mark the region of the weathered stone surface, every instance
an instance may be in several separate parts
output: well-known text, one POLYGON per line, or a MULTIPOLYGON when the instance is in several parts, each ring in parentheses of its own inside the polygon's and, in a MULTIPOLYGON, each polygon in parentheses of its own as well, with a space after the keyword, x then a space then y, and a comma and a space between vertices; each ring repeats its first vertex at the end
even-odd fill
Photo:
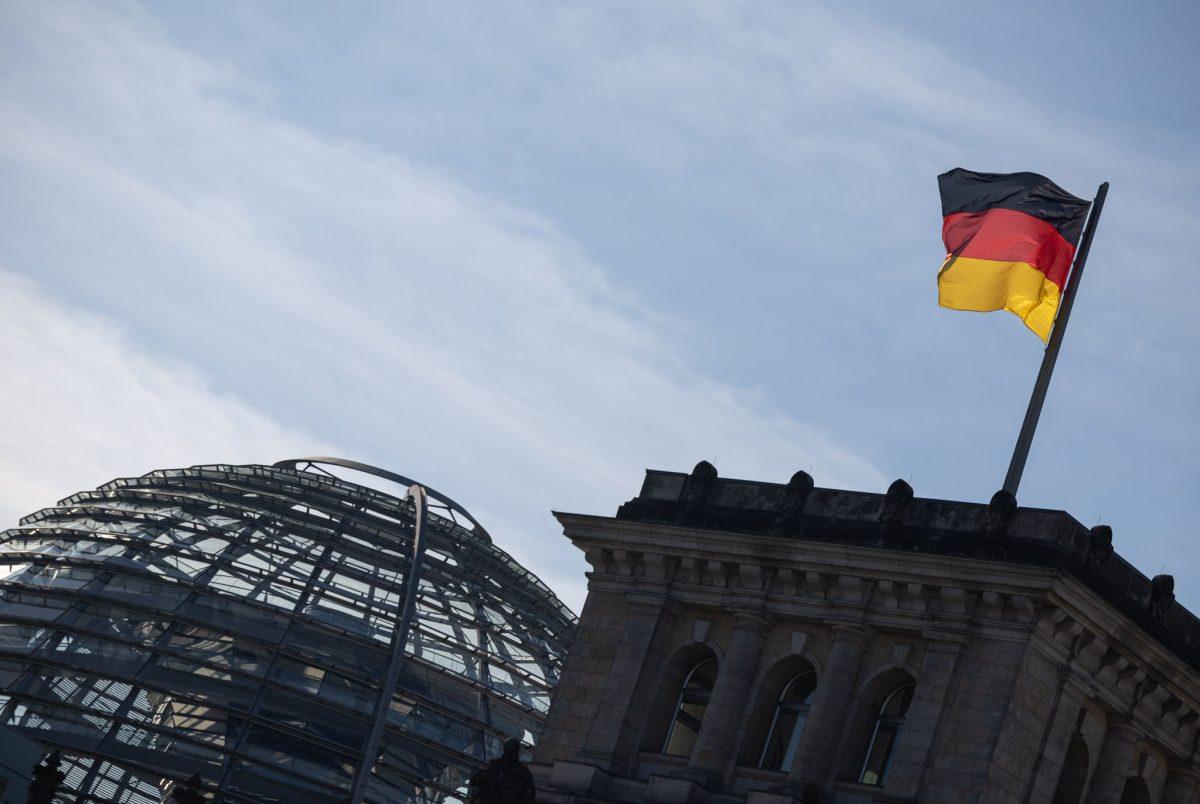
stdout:
POLYGON ((587 602, 535 756, 534 772, 549 802, 645 801, 786 804, 821 798, 828 804, 867 802, 1052 802, 1060 785, 1075 786, 1081 801, 1117 802, 1126 783, 1144 785, 1155 801, 1196 804, 1198 776, 1194 757, 1200 713, 1200 625, 1174 600, 1171 582, 1161 577, 1152 583, 1112 552, 1111 531, 1101 525, 1088 531, 1064 512, 1017 508, 1008 497, 983 505, 916 498, 901 480, 886 495, 816 488, 803 472, 784 485, 725 479, 703 461, 691 474, 649 472, 641 495, 622 506, 616 518, 559 514, 566 534, 592 564, 587 602), (781 689, 802 670, 818 678, 791 768, 757 769, 781 689), (686 671, 705 656, 718 659, 717 679, 690 757, 660 755, 686 671), (911 683, 911 700, 882 785, 862 784, 861 775, 879 707, 889 692, 911 683))

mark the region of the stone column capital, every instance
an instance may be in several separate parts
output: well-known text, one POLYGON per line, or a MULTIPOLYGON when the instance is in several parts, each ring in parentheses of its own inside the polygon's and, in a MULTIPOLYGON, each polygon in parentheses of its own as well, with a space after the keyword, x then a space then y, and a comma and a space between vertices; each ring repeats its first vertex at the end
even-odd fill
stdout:
POLYGON ((954 638, 947 638, 943 635, 936 639, 926 638, 922 640, 923 646, 926 653, 938 653, 952 655, 958 655, 962 653, 966 644, 966 638, 961 636, 954 638))
POLYGON ((842 642, 852 644, 861 649, 865 649, 869 643, 872 635, 871 629, 865 625, 844 623, 832 625, 832 638, 835 643, 842 642))
POLYGON ((736 610, 733 613, 733 629, 738 630, 749 630, 758 633, 765 633, 773 625, 774 619, 760 611, 736 610))
POLYGON ((1094 684, 1073 668, 1068 667, 1060 670, 1060 674, 1063 678, 1063 692, 1073 700, 1082 701, 1094 695, 1094 684))
POLYGON ((643 618, 663 620, 669 622, 673 620, 680 612, 681 608, 678 602, 664 593, 643 591, 626 593, 625 597, 630 618, 643 618))
POLYGON ((824 671, 815 691, 807 720, 788 777, 790 783, 814 783, 823 788, 828 781, 833 761, 831 748, 837 746, 846 722, 851 699, 857 683, 863 657, 870 643, 873 631, 860 624, 839 623, 833 625, 833 640, 824 671))
POLYGON ((735 622, 715 681, 690 760, 688 773, 701 775, 690 777, 706 785, 723 784, 726 771, 733 763, 735 738, 745 716, 754 677, 760 658, 766 630, 770 623, 768 618, 756 612, 734 610, 733 614, 735 622))
POLYGON ((1200 790, 1200 769, 1191 760, 1184 760, 1170 759, 1168 765, 1168 783, 1180 784, 1192 791, 1200 790))
POLYGON ((1168 764, 1168 773, 1161 800, 1161 804, 1194 804, 1198 790, 1200 790, 1200 771, 1190 761, 1171 759, 1168 764))
POLYGON ((1091 784, 1088 800, 1089 804, 1118 804, 1124 782, 1132 768, 1134 747, 1141 736, 1141 730, 1126 717, 1119 715, 1109 715, 1106 732, 1091 784))
POLYGON ((1142 736, 1142 730, 1128 717, 1110 714, 1107 719, 1106 736, 1106 741, 1111 739, 1115 742, 1127 742, 1131 744, 1136 743, 1142 736))

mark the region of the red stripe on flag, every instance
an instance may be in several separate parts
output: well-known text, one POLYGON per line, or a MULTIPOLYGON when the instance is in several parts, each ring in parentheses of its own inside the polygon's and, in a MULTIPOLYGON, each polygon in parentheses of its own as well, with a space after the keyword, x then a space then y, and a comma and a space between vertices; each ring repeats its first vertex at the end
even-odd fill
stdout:
POLYGON ((944 218, 943 239, 948 253, 963 257, 1008 262, 1023 262, 1035 267, 1060 288, 1064 288, 1076 249, 1051 224, 1025 213, 1003 208, 994 208, 981 212, 954 213, 944 218))

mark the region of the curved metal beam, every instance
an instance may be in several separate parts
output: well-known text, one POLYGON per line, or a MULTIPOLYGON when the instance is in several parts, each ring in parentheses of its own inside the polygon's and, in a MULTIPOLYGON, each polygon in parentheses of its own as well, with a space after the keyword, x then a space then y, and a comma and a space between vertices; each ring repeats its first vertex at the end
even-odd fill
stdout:
POLYGON ((298 469, 301 464, 323 464, 345 468, 382 478, 409 489, 414 486, 421 486, 429 496, 448 509, 461 515, 471 523, 474 528, 473 532, 479 534, 491 542, 490 534, 465 508, 446 495, 416 481, 391 471, 349 459, 325 456, 317 456, 282 460, 272 465, 276 468, 298 469))
MULTIPOLYGON (((111 482, 34 514, 0 537, 0 559, 30 565, 30 574, 0 581, 0 592, 44 594, 66 606, 107 607, 105 612, 60 626, 61 656, 24 655, 22 673, 53 678, 67 673, 94 696, 0 684, 0 694, 30 705, 16 727, 69 753, 81 773, 100 749, 123 744, 122 730, 140 727, 162 739, 144 754, 107 756, 119 785, 144 775, 184 779, 196 769, 168 746, 198 744, 183 727, 156 711, 139 711, 124 683, 185 702, 196 700, 186 680, 152 671, 120 673, 82 658, 96 641, 137 667, 167 666, 176 658, 221 670, 231 647, 213 651, 163 636, 205 627, 224 634, 223 647, 249 641, 267 669, 287 660, 348 678, 365 711, 310 686, 277 679, 292 690, 279 718, 263 718, 275 675, 252 668, 230 669, 231 695, 213 694, 213 717, 244 725, 219 745, 208 792, 235 800, 239 774, 266 764, 251 746, 268 744, 297 756, 306 748, 336 760, 340 790, 319 768, 281 767, 275 781, 284 798, 301 802, 339 802, 356 786, 371 801, 371 783, 386 797, 406 798, 388 785, 423 787, 431 797, 452 796, 455 777, 422 772, 424 759, 437 758, 455 772, 472 773, 481 757, 442 737, 411 742, 392 728, 389 710, 400 680, 418 666, 429 671, 429 689, 406 691, 416 705, 462 721, 473 746, 497 737, 537 733, 545 721, 546 703, 573 628, 572 615, 537 578, 485 538, 467 536, 472 522, 430 495, 421 506, 407 501, 406 489, 357 471, 298 459, 296 469, 224 464, 162 470, 111 482), (346 746, 291 722, 317 722, 336 715, 359 719, 359 743, 346 746), (61 712, 66 724, 96 713, 85 738, 67 729, 44 729, 42 712, 61 712), (72 566, 113 577, 83 591, 71 584, 72 566), (394 630, 371 650, 362 643, 383 620, 394 630), (406 650, 415 637, 443 647, 417 657, 406 650), (427 604, 431 615, 454 631, 423 630, 427 604), (513 676, 513 684, 489 684, 489 666, 493 681, 502 669, 513 676), (122 548, 98 553, 89 544, 97 539, 122 548), (401 754, 413 750, 423 762, 411 767, 401 754), (61 539, 73 546, 64 553, 47 546, 61 539), (181 611, 178 596, 189 595, 195 605, 181 611), (160 572, 186 561, 187 573, 160 572), (350 629, 356 636, 334 637, 334 628, 350 629), (369 740, 376 723, 383 724, 377 741, 369 740), (493 610, 512 625, 493 624, 493 610), (237 584, 218 583, 218 578, 237 577, 237 584)), ((35 619, 0 611, 0 621, 26 625, 35 619)))
POLYGON ((405 583, 406 594, 400 622, 393 635, 392 651, 379 700, 376 706, 372 728, 364 747, 363 754, 352 785, 350 797, 350 804, 361 804, 380 750, 380 744, 403 662, 410 629, 415 610, 425 550, 424 531, 428 512, 426 490, 418 484, 411 484, 405 497, 413 500, 415 514, 412 557, 405 583))

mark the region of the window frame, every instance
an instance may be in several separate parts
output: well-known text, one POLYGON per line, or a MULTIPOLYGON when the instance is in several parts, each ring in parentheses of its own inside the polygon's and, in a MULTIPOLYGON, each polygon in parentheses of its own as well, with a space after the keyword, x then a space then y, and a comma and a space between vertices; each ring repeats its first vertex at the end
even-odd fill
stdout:
POLYGON ((760 752, 757 767, 764 770, 787 771, 791 764, 789 758, 794 761, 796 749, 811 710, 812 700, 817 687, 817 676, 814 670, 808 669, 796 673, 784 686, 776 702, 769 728, 760 752), (789 748, 794 741, 797 745, 790 752, 785 748, 782 767, 766 767, 767 753, 771 746, 781 715, 786 712, 798 715, 787 741, 789 748), (788 694, 798 682, 807 678, 812 678, 812 687, 801 703, 784 700, 788 694))
POLYGON ((903 728, 916 686, 914 681, 906 681, 894 687, 884 698, 875 717, 871 735, 866 748, 857 778, 859 784, 882 787, 886 784, 887 777, 895 752, 903 733, 903 728), (876 781, 865 781, 881 729, 885 727, 891 732, 892 738, 875 773, 877 776, 876 781), (885 712, 895 696, 907 694, 907 699, 904 703, 902 712, 896 716, 885 712))
POLYGON ((684 678, 672 712, 670 722, 661 749, 662 755, 682 757, 686 755, 669 752, 669 748, 682 715, 697 722, 694 727, 685 722, 684 725, 694 730, 698 736, 710 701, 719 663, 716 657, 709 656, 694 664, 684 678), (711 664, 713 667, 712 682, 707 690, 689 690, 689 686, 698 671, 711 664), (684 712, 683 707, 685 703, 700 704, 704 707, 698 719, 690 713, 684 712), (688 700, 690 692, 693 700, 688 700))

